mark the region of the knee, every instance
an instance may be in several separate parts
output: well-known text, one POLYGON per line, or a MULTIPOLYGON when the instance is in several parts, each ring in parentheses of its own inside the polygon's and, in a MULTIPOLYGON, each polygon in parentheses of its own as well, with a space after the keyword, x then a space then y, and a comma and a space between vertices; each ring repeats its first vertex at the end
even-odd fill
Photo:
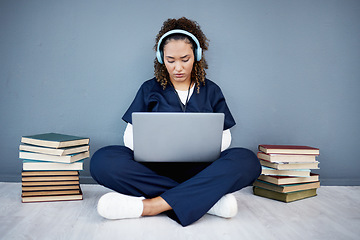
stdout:
POLYGON ((94 180, 101 184, 106 177, 110 175, 112 171, 118 171, 122 169, 121 165, 125 161, 121 161, 124 159, 123 155, 132 155, 132 151, 124 146, 108 146, 100 149, 95 152, 92 157, 90 163, 90 173, 94 180))
POLYGON ((260 162, 255 153, 248 149, 244 148, 235 148, 231 149, 228 149, 232 151, 231 152, 232 157, 231 157, 234 161, 235 166, 233 167, 239 171, 246 173, 247 177, 252 179, 255 180, 261 173, 261 167, 260 162))

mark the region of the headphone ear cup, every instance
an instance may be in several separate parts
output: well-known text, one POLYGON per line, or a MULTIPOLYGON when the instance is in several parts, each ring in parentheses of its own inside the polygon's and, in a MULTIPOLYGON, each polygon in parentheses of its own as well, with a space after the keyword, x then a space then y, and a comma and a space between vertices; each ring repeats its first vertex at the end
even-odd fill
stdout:
POLYGON ((196 50, 196 57, 195 55, 196 61, 200 61, 202 57, 202 48, 200 47, 199 46, 196 50))
POLYGON ((163 64, 162 54, 161 51, 157 51, 156 54, 157 59, 160 64, 163 64))

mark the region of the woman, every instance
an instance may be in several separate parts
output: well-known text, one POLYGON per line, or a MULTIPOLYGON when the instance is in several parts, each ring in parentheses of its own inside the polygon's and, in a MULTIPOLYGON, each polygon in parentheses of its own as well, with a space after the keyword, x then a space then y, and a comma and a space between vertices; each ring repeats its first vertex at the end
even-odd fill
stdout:
POLYGON ((155 71, 155 78, 147 81, 140 88, 134 100, 122 118, 128 123, 124 135, 125 146, 108 146, 97 151, 93 156, 91 162, 91 174, 98 183, 115 191, 102 196, 98 203, 98 211, 100 215, 108 219, 122 219, 156 215, 164 212, 183 226, 187 226, 201 218, 206 213, 228 218, 235 216, 237 212, 237 203, 235 198, 231 193, 249 185, 259 176, 261 170, 259 162, 254 153, 249 150, 242 148, 226 149, 230 146, 231 138, 230 129, 235 123, 220 88, 213 82, 205 78, 206 62, 202 54, 208 47, 208 40, 197 23, 185 18, 166 20, 156 38, 155 49, 158 53, 154 63, 155 71), (222 152, 220 158, 212 163, 141 163, 134 161, 132 146, 132 120, 130 115, 134 112, 219 112, 225 114, 225 118, 222 147, 222 152))

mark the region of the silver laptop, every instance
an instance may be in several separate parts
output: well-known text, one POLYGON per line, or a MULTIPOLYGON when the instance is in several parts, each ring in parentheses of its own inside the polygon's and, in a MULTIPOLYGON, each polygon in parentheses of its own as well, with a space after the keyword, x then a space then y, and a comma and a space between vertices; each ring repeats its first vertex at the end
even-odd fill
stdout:
POLYGON ((136 161, 143 162, 208 162, 215 161, 220 156, 221 150, 222 135, 224 122, 224 113, 169 113, 139 112, 132 115, 134 150, 134 157, 136 161))

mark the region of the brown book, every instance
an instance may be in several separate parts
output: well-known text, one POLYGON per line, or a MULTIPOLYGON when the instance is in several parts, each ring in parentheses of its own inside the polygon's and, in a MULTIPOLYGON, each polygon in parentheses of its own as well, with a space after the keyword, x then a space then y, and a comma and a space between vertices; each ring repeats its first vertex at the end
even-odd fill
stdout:
POLYGON ((78 190, 64 190, 46 191, 23 191, 22 194, 23 197, 32 196, 44 196, 61 195, 70 195, 79 194, 80 192, 79 188, 78 190))
POLYGON ((271 162, 286 162, 290 163, 301 162, 301 163, 308 162, 316 162, 316 156, 318 155, 312 155, 306 154, 308 155, 292 154, 267 154, 262 152, 258 152, 257 155, 258 158, 262 160, 265 160, 271 162))
POLYGON ((268 182, 278 185, 293 184, 301 183, 314 182, 319 181, 319 176, 318 174, 310 173, 310 176, 308 177, 298 177, 280 176, 262 175, 260 175, 258 179, 268 182))
POLYGON ((272 191, 270 190, 257 187, 253 187, 253 193, 258 196, 264 197, 288 203, 289 202, 291 202, 315 196, 317 195, 316 192, 317 189, 312 189, 294 192, 287 193, 283 193, 272 191))
POLYGON ((74 181, 79 180, 79 176, 77 175, 75 176, 30 176, 22 177, 22 181, 24 182, 28 182, 45 181, 74 181))
POLYGON ((22 186, 52 186, 57 185, 55 186, 64 185, 78 185, 79 183, 79 181, 37 181, 33 182, 22 182, 22 186))
POLYGON ((62 190, 78 190, 80 189, 80 185, 62 185, 58 186, 22 186, 22 190, 23 192, 28 191, 45 191, 62 190))
POLYGON ((321 187, 320 186, 320 182, 305 183, 299 184, 279 185, 274 184, 259 180, 257 180, 253 183, 253 187, 254 186, 270 190, 283 193, 293 192, 298 191, 312 189, 321 187))
POLYGON ((299 169, 318 169, 319 162, 303 163, 275 163, 263 160, 260 160, 260 164, 263 166, 264 166, 280 170, 284 170, 299 169))
POLYGON ((268 145, 263 144, 259 145, 259 150, 265 153, 271 154, 302 154, 319 155, 319 149, 317 148, 307 146, 291 145, 268 145))
POLYGON ((77 171, 22 171, 22 175, 23 177, 32 176, 68 176, 79 175, 79 172, 77 171))
POLYGON ((81 192, 81 190, 79 194, 63 195, 45 196, 21 196, 23 204, 24 203, 39 202, 43 202, 62 201, 66 201, 77 200, 81 200, 84 198, 81 192))

